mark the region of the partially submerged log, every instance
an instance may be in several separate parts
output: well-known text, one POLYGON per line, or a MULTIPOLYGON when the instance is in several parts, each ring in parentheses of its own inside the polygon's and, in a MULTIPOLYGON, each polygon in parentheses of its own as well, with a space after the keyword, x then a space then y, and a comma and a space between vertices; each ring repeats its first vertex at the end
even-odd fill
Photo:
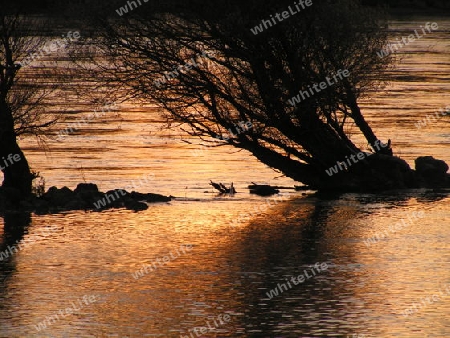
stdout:
POLYGON ((261 196, 269 196, 280 193, 279 192, 279 188, 275 187, 268 185, 259 185, 253 182, 251 183, 253 184, 248 186, 251 194, 255 194, 261 196))

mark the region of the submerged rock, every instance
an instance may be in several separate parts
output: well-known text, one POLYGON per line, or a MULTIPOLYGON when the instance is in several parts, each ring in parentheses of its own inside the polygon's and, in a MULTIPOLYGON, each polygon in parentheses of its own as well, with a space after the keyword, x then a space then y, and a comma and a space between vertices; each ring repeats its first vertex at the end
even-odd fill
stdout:
POLYGON ((130 199, 127 200, 123 202, 126 209, 136 211, 140 211, 148 209, 148 205, 145 203, 130 199))
POLYGON ((53 186, 41 197, 41 199, 46 201, 52 206, 58 207, 62 207, 64 206, 73 200, 75 196, 74 192, 72 190, 65 186, 63 188, 59 189, 57 187, 53 186))
POLYGON ((74 191, 74 193, 75 193, 79 196, 84 199, 95 198, 101 195, 98 188, 96 184, 88 183, 79 183, 74 191))

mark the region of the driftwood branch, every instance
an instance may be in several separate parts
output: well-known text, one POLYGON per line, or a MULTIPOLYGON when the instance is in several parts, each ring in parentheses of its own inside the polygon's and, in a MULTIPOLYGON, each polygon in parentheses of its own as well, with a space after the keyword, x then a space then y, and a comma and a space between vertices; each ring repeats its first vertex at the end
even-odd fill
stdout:
POLYGON ((236 189, 235 191, 234 187, 232 182, 229 188, 228 188, 223 184, 219 182, 220 183, 216 183, 212 181, 210 181, 210 185, 212 186, 222 194, 234 194, 236 193, 236 189))

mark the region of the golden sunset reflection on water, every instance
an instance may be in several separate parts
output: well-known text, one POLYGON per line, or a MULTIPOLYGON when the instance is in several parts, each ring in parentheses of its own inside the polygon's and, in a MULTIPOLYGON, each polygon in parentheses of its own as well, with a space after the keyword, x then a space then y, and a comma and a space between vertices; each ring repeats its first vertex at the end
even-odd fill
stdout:
MULTIPOLYGON (((47 154, 31 140, 22 141, 32 166, 46 178, 47 185, 67 186, 72 189, 80 182, 95 182, 102 191, 136 184, 138 191, 160 193, 177 197, 169 203, 158 203, 139 213, 123 210, 100 212, 78 212, 41 216, 33 215, 23 234, 18 233, 9 238, 0 233, 4 251, 22 237, 30 242, 10 259, 0 261, 0 297, 0 337, 179 337, 228 313, 230 322, 208 331, 205 337, 349 337, 357 335, 368 337, 450 337, 450 295, 443 296, 406 317, 405 310, 440 291, 443 286, 450 284, 450 236, 447 228, 450 216, 448 191, 394 191, 379 195, 365 194, 322 195, 282 190, 285 201, 273 202, 261 211, 267 199, 248 194, 247 185, 253 182, 292 187, 296 183, 261 164, 246 153, 224 147, 209 149, 184 143, 180 131, 160 131, 164 124, 153 107, 121 106, 120 115, 93 121, 80 132, 50 146, 47 154), (270 299, 267 293, 318 263, 328 263, 328 269, 270 299), (34 326, 87 297, 96 295, 99 300, 55 321, 40 333, 34 326), (366 240, 418 212, 423 212, 423 217, 369 245, 366 240), (238 192, 235 196, 218 196, 209 184, 210 180, 234 185, 238 192), (136 279, 136 273, 146 264, 158 267, 136 279), (192 250, 176 255, 181 246, 192 246, 192 250)), ((363 111, 382 141, 392 140, 395 152, 412 164, 417 156, 430 155, 449 162, 450 121, 448 116, 421 129, 415 127, 416 122, 450 103, 450 66, 448 37, 450 26, 449 20, 439 19, 440 30, 403 50, 404 58, 396 71, 397 78, 386 90, 364 101, 363 111)), ((425 17, 412 20, 392 22, 401 32, 432 20, 425 17)), ((5 218, 5 225, 28 222, 17 214, 5 218)))

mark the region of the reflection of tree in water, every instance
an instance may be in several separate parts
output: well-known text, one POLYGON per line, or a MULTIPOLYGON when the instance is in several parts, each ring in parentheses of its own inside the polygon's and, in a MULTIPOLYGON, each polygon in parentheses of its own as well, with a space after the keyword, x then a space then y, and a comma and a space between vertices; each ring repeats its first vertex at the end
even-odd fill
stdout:
POLYGON ((3 216, 4 222, 4 229, 3 236, 0 243, 0 252, 8 251, 8 257, 1 256, 0 265, 0 287, 6 287, 9 279, 15 269, 15 260, 13 258, 15 250, 10 250, 13 252, 12 256, 8 249, 11 248, 23 239, 31 222, 31 215, 28 213, 8 213, 3 216))
MULTIPOLYGON (((380 194, 316 194, 291 200, 274 208, 263 217, 253 219, 232 242, 232 249, 227 264, 237 268, 224 283, 237 287, 238 305, 234 311, 242 313, 240 326, 248 328, 257 328, 268 335, 275 335, 290 325, 290 329, 301 331, 305 336, 312 326, 301 319, 301 314, 319 314, 324 321, 329 305, 328 300, 341 300, 343 295, 348 298, 359 296, 357 291, 352 290, 347 281, 359 274, 363 268, 359 258, 366 248, 359 243, 346 240, 345 232, 339 239, 339 231, 333 230, 337 223, 352 224, 352 220, 364 217, 373 210, 405 209, 416 199, 423 203, 422 208, 426 210, 426 204, 448 197, 448 191, 403 191, 380 194), (274 299, 269 299, 266 293, 284 283, 292 277, 300 275, 317 262, 327 262, 329 268, 325 271, 299 285, 286 290, 274 299), (239 276, 238 283, 235 276, 239 276)), ((336 309, 343 310, 332 315, 332 320, 343 322, 349 322, 342 304, 336 304, 336 309)), ((340 336, 356 334, 352 328, 341 328, 340 336)), ((396 262, 391 262, 390 266, 394 267, 396 262)), ((354 324, 361 324, 355 319, 354 324)), ((359 231, 365 232, 363 227, 359 231)))

